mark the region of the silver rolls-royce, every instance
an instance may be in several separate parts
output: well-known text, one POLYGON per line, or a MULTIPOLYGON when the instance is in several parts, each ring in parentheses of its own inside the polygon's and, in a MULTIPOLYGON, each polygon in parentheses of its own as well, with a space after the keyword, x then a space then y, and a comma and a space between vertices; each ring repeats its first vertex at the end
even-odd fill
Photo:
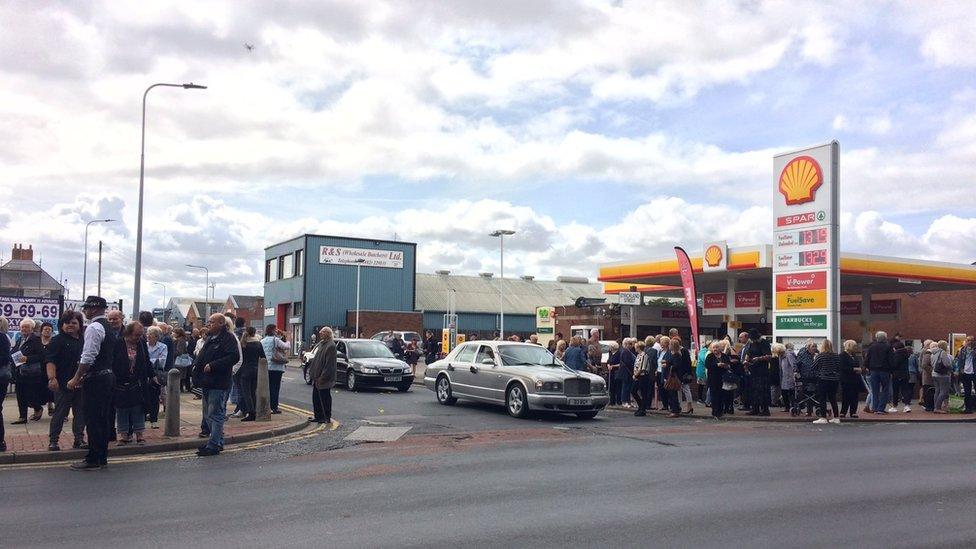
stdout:
POLYGON ((501 341, 475 341, 461 344, 444 358, 427 366, 424 379, 425 386, 435 392, 438 402, 443 405, 453 405, 459 398, 504 405, 512 417, 524 418, 532 411, 544 411, 575 414, 581 418, 592 419, 610 402, 606 384, 602 377, 590 373, 571 370, 544 347, 532 344, 501 341))

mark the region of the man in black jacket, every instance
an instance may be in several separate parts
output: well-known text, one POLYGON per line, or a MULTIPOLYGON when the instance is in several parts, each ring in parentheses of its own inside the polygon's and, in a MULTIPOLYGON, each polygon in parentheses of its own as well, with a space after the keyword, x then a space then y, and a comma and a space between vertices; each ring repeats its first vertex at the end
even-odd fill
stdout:
POLYGON ((197 455, 202 456, 218 455, 223 448, 223 427, 226 417, 226 407, 232 380, 232 368, 240 359, 238 342, 234 334, 229 331, 226 319, 219 312, 210 316, 207 323, 207 340, 194 362, 193 367, 194 384, 203 389, 203 419, 201 426, 200 438, 209 438, 209 442, 198 450, 197 455))
POLYGON ((887 414, 886 408, 891 390, 891 373, 894 363, 893 350, 885 332, 880 331, 875 334, 875 341, 868 349, 865 354, 864 365, 870 372, 870 377, 872 408, 875 414, 887 414))
POLYGON ((770 393, 769 388, 769 370, 771 355, 771 345, 763 337, 758 329, 753 328, 748 331, 749 340, 744 353, 744 362, 748 370, 752 392, 751 397, 751 411, 746 415, 759 416, 769 416, 770 393))

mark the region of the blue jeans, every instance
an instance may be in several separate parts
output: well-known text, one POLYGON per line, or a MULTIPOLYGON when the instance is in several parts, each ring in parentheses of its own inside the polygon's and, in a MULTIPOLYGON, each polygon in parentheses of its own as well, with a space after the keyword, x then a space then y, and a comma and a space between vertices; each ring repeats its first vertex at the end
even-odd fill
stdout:
POLYGON ((891 381, 891 376, 890 372, 870 371, 870 379, 872 402, 872 408, 874 412, 885 411, 889 400, 891 381))
POLYGON ((142 433, 145 429, 145 423, 146 417, 144 405, 140 404, 139 405, 123 408, 116 408, 117 434, 124 436, 128 436, 133 433, 142 433))
POLYGON ((218 389, 203 389, 203 420, 201 426, 202 431, 210 433, 210 437, 207 446, 213 449, 223 449, 224 444, 223 429, 226 416, 226 410, 229 391, 218 389))

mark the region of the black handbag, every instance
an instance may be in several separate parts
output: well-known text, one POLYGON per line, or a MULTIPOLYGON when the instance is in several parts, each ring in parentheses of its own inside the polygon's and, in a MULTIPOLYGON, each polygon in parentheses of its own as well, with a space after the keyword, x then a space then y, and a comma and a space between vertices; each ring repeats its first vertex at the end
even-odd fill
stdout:
POLYGON ((40 377, 43 372, 43 368, 41 362, 36 362, 34 363, 29 363, 21 364, 19 367, 18 376, 26 378, 31 378, 40 377))

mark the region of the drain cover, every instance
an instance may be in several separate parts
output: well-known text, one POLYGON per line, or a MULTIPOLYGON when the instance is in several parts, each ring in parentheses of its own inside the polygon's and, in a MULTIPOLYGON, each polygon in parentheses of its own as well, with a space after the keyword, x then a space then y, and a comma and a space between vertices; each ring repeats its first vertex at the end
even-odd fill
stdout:
POLYGON ((361 426, 346 437, 346 440, 372 442, 389 442, 396 441, 409 431, 413 427, 389 427, 367 426, 361 426))

